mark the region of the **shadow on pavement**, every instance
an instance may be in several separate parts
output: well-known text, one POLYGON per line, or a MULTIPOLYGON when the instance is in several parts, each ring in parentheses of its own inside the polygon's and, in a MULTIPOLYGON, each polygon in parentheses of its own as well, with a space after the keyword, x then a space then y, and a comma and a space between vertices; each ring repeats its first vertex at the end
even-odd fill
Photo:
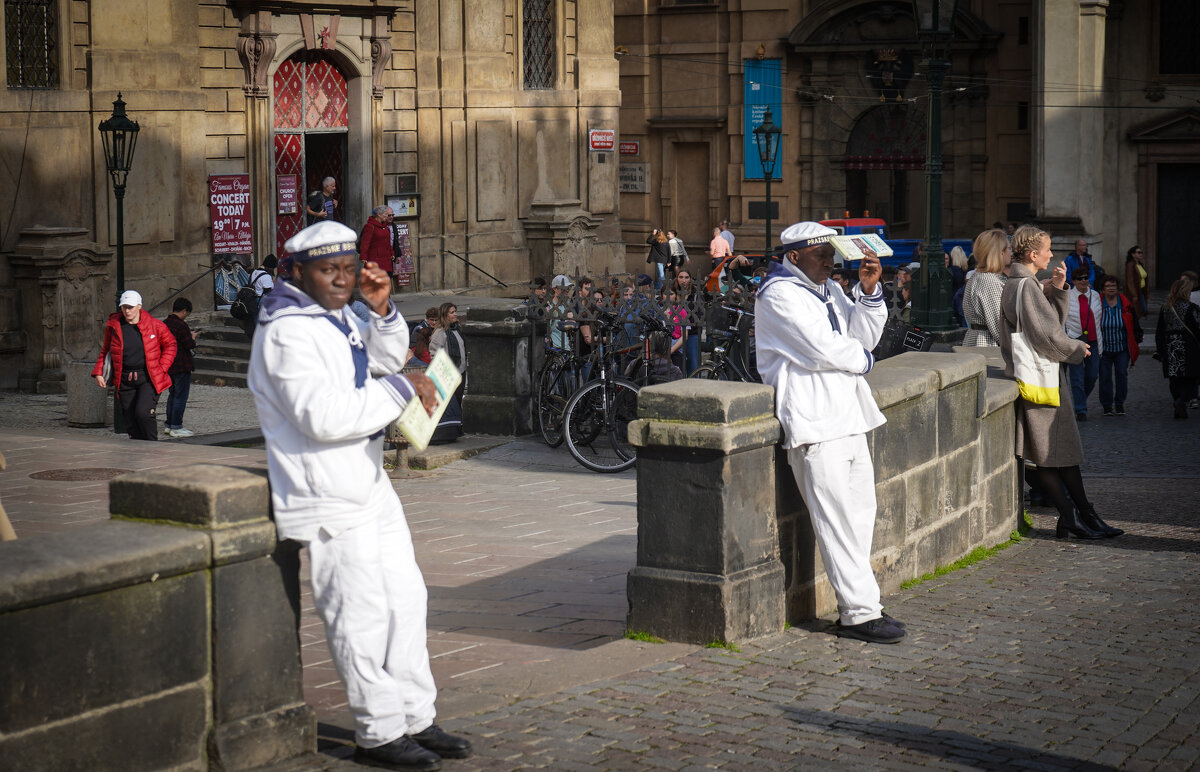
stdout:
POLYGON ((783 705, 782 709, 786 717, 798 724, 816 727, 823 733, 841 734, 860 738, 885 745, 898 746, 954 762, 983 765, 988 768, 1000 767, 1057 768, 1094 772, 1107 772, 1118 768, 1009 743, 991 741, 960 732, 948 730, 939 730, 919 725, 900 722, 887 722, 865 718, 810 711, 783 705))

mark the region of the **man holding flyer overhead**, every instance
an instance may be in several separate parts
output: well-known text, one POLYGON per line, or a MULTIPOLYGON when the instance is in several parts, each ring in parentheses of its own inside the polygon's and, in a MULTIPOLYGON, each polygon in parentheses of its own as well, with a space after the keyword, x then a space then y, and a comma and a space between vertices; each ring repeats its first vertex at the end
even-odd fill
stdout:
POLYGON ((355 761, 390 769, 439 770, 442 757, 463 758, 471 753, 470 743, 442 731, 434 722, 436 693, 426 643, 426 590, 401 504, 382 466, 383 430, 416 395, 428 411, 437 403, 434 386, 425 374, 398 375, 407 357, 408 326, 389 299, 389 276, 374 264, 358 265, 354 231, 337 222, 320 222, 303 230, 285 244, 294 265, 294 278, 264 297, 254 338, 248 379, 266 440, 274 514, 279 537, 297 540, 308 548, 314 604, 325 625, 330 652, 345 687, 356 730, 355 761), (370 310, 368 323, 348 312, 347 304, 356 285, 370 310))

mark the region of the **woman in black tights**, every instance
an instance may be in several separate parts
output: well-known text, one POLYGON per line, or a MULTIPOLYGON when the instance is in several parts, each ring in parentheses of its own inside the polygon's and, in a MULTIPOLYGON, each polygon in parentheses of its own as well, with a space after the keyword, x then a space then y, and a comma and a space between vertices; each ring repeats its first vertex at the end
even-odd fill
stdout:
MULTIPOLYGON (((1065 368, 1060 368, 1058 393, 1060 404, 1056 406, 1038 404, 1017 398, 1016 454, 1037 465, 1036 473, 1043 489, 1060 513, 1055 536, 1095 539, 1120 535, 1123 531, 1103 523, 1086 496, 1079 466, 1083 459, 1083 452, 1072 403, 1072 394, 1065 368)), ((1099 356, 1099 351, 1090 351, 1087 343, 1067 336, 1062 327, 1070 300, 1064 267, 1055 267, 1052 278, 1045 287, 1036 277, 1037 272, 1046 270, 1052 257, 1049 234, 1033 226, 1024 226, 1014 234, 1011 245, 1012 260, 1001 298, 1000 346, 1008 376, 1014 375, 1011 338, 1018 326, 1018 299, 1020 303, 1020 331, 1033 350, 1054 362, 1079 364, 1088 356, 1099 356)))

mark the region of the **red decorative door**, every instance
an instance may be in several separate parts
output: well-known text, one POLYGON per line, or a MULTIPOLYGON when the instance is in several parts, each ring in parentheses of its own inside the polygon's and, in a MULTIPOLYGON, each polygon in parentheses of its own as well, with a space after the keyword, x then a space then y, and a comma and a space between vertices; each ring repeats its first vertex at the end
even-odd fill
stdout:
POLYGON ((274 104, 274 146, 275 174, 297 174, 303 182, 299 212, 294 215, 276 215, 276 255, 285 256, 284 243, 305 226, 304 203, 311 194, 322 187, 324 177, 334 177, 340 191, 335 197, 341 200, 340 192, 345 183, 346 136, 349 122, 347 81, 341 72, 318 51, 300 51, 285 60, 276 71, 273 82, 274 104))

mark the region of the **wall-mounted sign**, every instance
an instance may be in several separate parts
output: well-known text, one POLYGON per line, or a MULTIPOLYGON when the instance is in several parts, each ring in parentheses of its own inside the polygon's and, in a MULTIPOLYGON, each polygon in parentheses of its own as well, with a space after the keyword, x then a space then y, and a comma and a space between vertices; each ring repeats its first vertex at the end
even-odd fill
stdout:
POLYGON ((619 167, 619 193, 648 193, 647 181, 649 168, 649 163, 621 163, 619 167))
POLYGON ((616 145, 615 131, 604 129, 593 129, 589 131, 589 149, 592 151, 612 151, 616 145))
POLYGON ((395 222, 391 225, 394 230, 394 250, 393 271, 396 276, 398 286, 408 286, 411 282, 415 270, 410 233, 410 224, 406 222, 395 222))
MULTIPOLYGON (((748 179, 761 179, 765 177, 753 130, 762 124, 765 112, 771 110, 774 123, 782 127, 786 119, 781 108, 781 59, 754 60, 749 59, 744 61, 744 78, 743 155, 744 177, 748 179)), ((773 171, 773 179, 781 179, 783 164, 777 162, 773 171)))
POLYGON ((640 155, 640 141, 621 141, 619 144, 619 154, 624 155, 635 156, 640 155))
POLYGON ((394 216, 398 218, 415 218, 419 216, 419 196, 415 195, 409 195, 407 196, 391 197, 387 199, 387 204, 393 211, 394 216))
POLYGON ((224 175, 210 175, 208 182, 213 250, 214 254, 251 254, 253 250, 253 233, 251 213, 249 174, 228 174, 224 175))
POLYGON ((294 215, 298 213, 299 189, 299 175, 293 174, 282 174, 277 176, 277 215, 294 215))

